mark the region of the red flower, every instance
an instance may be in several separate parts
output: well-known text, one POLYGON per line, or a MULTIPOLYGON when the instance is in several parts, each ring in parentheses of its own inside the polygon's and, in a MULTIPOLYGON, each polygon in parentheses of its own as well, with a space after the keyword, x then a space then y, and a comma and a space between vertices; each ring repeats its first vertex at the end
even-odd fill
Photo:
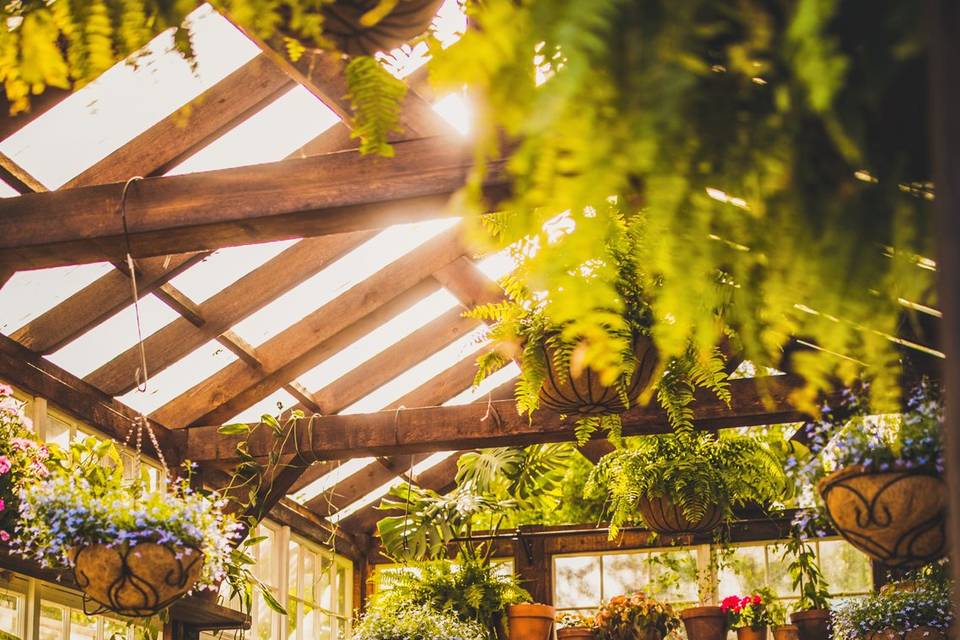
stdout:
POLYGON ((722 610, 726 611, 731 610, 735 612, 739 612, 741 607, 741 602, 739 596, 730 596, 723 599, 721 603, 722 610))
POLYGON ((753 603, 757 605, 761 604, 762 600, 761 596, 757 594, 756 593, 753 597, 753 603))

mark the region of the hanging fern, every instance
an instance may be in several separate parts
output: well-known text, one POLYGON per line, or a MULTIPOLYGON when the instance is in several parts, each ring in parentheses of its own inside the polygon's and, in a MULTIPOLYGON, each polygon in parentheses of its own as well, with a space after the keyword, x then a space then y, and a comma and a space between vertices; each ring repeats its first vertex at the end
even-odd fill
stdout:
POLYGON ((354 115, 351 137, 361 139, 360 151, 365 154, 372 153, 387 157, 393 157, 393 149, 388 140, 389 134, 400 130, 401 105, 407 90, 406 84, 391 74, 384 66, 371 56, 357 56, 350 60, 345 69, 345 78, 349 91, 348 95, 354 115))

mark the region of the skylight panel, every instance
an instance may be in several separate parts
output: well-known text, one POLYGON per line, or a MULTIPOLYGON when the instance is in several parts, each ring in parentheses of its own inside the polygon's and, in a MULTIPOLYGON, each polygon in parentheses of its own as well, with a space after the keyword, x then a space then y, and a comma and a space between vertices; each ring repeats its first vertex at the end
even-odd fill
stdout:
POLYGON ((298 378, 299 382, 309 389, 314 390, 322 389, 337 379, 401 340, 431 321, 458 305, 459 301, 447 290, 442 289, 425 298, 309 371, 298 378))
POLYGON ((4 181, 0 180, 0 198, 16 197, 20 195, 20 193, 4 181))
POLYGON ((194 302, 199 304, 221 291, 228 286, 272 259, 297 242, 297 240, 283 240, 272 242, 230 247, 217 250, 198 264, 191 267, 171 280, 170 283, 194 302))
POLYGON ((142 413, 147 414, 157 409, 236 360, 237 356, 216 341, 212 340, 156 375, 150 377, 146 393, 142 393, 135 389, 120 397, 121 401, 142 413))
POLYGON ((457 223, 457 219, 448 218, 410 224, 396 225, 387 229, 236 325, 233 330, 251 345, 259 345, 284 330, 389 264, 457 223))
POLYGON ((225 424, 242 423, 258 423, 262 416, 266 414, 276 416, 283 411, 295 406, 299 401, 283 388, 281 388, 238 414, 225 422, 225 424))
POLYGON ((48 188, 55 189, 175 111, 259 54, 259 48, 223 17, 205 4, 190 15, 197 66, 195 71, 173 48, 172 30, 162 33, 146 46, 146 55, 137 58, 137 66, 121 62, 104 73, 100 78, 83 88, 0 143, 0 149, 48 188))
POLYGON ((275 101, 226 133, 170 171, 168 175, 172 175, 257 164, 282 160, 314 138, 340 121, 338 117, 320 100, 301 85, 297 85, 275 101))
POLYGON ((511 246, 478 260, 475 264, 482 273, 492 280, 497 281, 515 270, 518 265, 511 252, 511 246))
POLYGON ((362 458, 355 458, 344 461, 332 471, 322 476, 302 489, 293 496, 294 500, 302 504, 323 493, 364 468, 376 460, 372 456, 362 458))
POLYGON ((15 331, 112 270, 113 266, 108 263, 94 263, 82 265, 51 268, 16 272, 0 290, 0 331, 9 335, 15 331))
POLYGON ((486 332, 486 327, 481 326, 432 355, 394 379, 343 410, 342 414, 365 413, 379 410, 419 387, 432 378, 442 373, 473 353, 483 344, 482 337, 486 332))
POLYGON ((451 93, 432 104, 432 109, 447 122, 457 131, 464 136, 469 136, 472 132, 472 126, 473 114, 472 109, 466 97, 463 93, 451 93))
MULTIPOLYGON (((136 316, 132 303, 121 311, 92 328, 92 329, 49 356, 51 361, 77 376, 84 377, 137 343, 138 339, 136 316)), ((180 316, 176 312, 153 295, 141 297, 139 305, 142 331, 144 339, 180 316)))
POLYGON ((487 394, 517 378, 521 372, 519 367, 516 362, 512 362, 487 377, 476 387, 472 386, 453 398, 443 403, 443 406, 451 406, 468 404, 483 400, 487 394))

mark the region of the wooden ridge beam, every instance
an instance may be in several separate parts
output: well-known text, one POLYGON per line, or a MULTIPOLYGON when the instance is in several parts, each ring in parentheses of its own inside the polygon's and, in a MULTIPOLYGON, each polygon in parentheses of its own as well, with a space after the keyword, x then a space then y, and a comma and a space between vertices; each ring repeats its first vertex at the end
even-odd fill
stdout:
MULTIPOLYGON (((240 278, 199 305, 197 311, 204 323, 196 327, 187 317, 178 318, 144 340, 144 348, 152 374, 158 373, 209 341, 224 335, 237 323, 324 268, 372 236, 370 231, 319 238, 305 239, 293 245, 259 267, 240 278)), ((140 359, 139 347, 133 346, 88 375, 85 380, 111 395, 121 395, 133 388, 129 373, 140 359)), ((235 340, 228 347, 233 351, 235 340)))
MULTIPOLYGON (((454 449, 519 446, 543 442, 569 441, 573 439, 573 418, 541 410, 530 418, 518 414, 512 400, 502 400, 482 404, 404 409, 363 414, 321 416, 311 421, 299 420, 296 436, 305 455, 324 460, 383 455, 401 455, 454 449)), ((733 402, 730 407, 707 392, 697 392, 693 406, 695 427, 702 429, 715 429, 801 421, 807 417, 790 403, 790 396, 805 384, 797 376, 786 375, 730 381, 733 402)), ((216 425, 189 429, 187 449, 190 459, 198 460, 235 460, 236 437, 215 438, 216 425)), ((654 402, 647 406, 633 408, 623 414, 624 435, 638 435, 664 433, 669 431, 666 412, 654 402)), ((255 439, 250 444, 251 455, 266 456, 268 443, 255 439)))
POLYGON ((462 255, 463 247, 460 241, 460 227, 456 226, 421 245, 418 249, 401 257, 258 347, 257 351, 264 365, 259 369, 253 369, 242 362, 234 362, 157 410, 153 417, 173 428, 180 428, 202 421, 207 424, 222 423, 362 336, 403 309, 407 308, 436 287, 430 274, 462 255), (402 306, 388 304, 398 299, 402 306))
MULTIPOLYGON (((130 186, 127 207, 130 247, 136 257, 209 250, 233 245, 379 228, 402 222, 412 222, 455 213, 447 208, 449 197, 464 184, 473 162, 469 146, 448 140, 424 139, 396 143, 396 158, 363 157, 355 151, 184 175, 147 178, 130 186)), ((28 194, 0 201, 0 265, 27 269, 122 259, 126 249, 121 220, 116 214, 123 185, 118 183, 45 193, 28 194)), ((489 166, 488 185, 503 184, 503 163, 498 161, 489 166)))

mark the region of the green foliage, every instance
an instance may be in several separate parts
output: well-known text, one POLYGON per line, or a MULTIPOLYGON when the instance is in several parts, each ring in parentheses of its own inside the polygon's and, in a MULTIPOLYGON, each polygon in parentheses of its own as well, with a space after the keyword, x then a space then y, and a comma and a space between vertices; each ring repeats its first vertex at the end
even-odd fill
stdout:
POLYGON ((446 612, 439 612, 429 607, 408 607, 401 610, 369 610, 365 612, 353 629, 352 637, 358 640, 449 640, 453 638, 464 640, 484 640, 486 636, 483 627, 473 622, 464 622, 453 614, 446 612))
POLYGON ((515 577, 488 561, 471 555, 457 557, 456 565, 449 561, 421 563, 410 568, 390 574, 385 589, 376 595, 370 605, 371 611, 390 612, 401 615, 408 610, 424 607, 442 614, 452 614, 461 621, 477 623, 485 630, 487 639, 494 640, 502 629, 504 610, 511 604, 531 601, 530 595, 519 586, 515 577))
POLYGON ((601 605, 594 619, 596 634, 599 640, 632 640, 638 638, 658 637, 653 632, 663 638, 680 627, 680 618, 670 604, 660 602, 641 592, 615 596, 608 602, 601 605))
MULTIPOLYGON (((816 391, 833 383, 832 373, 849 382, 867 363, 876 397, 891 404, 896 395, 897 351, 891 339, 911 313, 900 301, 934 303, 929 257, 932 253, 930 168, 923 103, 927 94, 921 13, 894 0, 803 0, 793 3, 680 1, 560 0, 468 2, 475 28, 446 50, 434 49, 430 75, 441 90, 469 86, 477 118, 478 156, 484 160, 506 149, 513 195, 490 216, 479 189, 485 168, 476 168, 471 185, 476 236, 494 249, 511 246, 526 259, 517 278, 543 301, 543 311, 553 325, 576 322, 576 334, 594 340, 616 327, 602 311, 623 309, 608 259, 612 232, 622 220, 633 221, 631 256, 645 271, 640 281, 649 296, 651 332, 665 362, 683 355, 691 344, 705 354, 733 329, 749 360, 776 365, 786 341, 798 336, 825 348, 793 356, 794 367, 811 385, 795 399, 811 408, 816 391)), ((581 354, 583 361, 614 380, 622 371, 613 340, 601 339, 581 354)))
POLYGON ((505 526, 521 524, 529 513, 540 513, 557 507, 562 480, 574 452, 569 444, 548 444, 521 448, 506 448, 482 450, 462 455, 458 462, 457 487, 445 495, 410 484, 395 486, 381 502, 380 509, 398 513, 382 519, 377 523, 382 545, 388 555, 399 560, 420 560, 446 557, 448 544, 459 538, 462 553, 476 556, 476 548, 469 539, 474 528, 496 531, 505 526))
POLYGON ((814 549, 809 545, 799 529, 795 528, 789 540, 786 544, 783 559, 789 559, 788 570, 793 583, 793 589, 801 595, 796 607, 796 611, 814 610, 818 609, 823 610, 829 608, 829 595, 826 582, 820 569, 814 549))
POLYGON ((921 579, 891 583, 883 588, 880 593, 846 601, 840 604, 834 613, 834 633, 837 640, 860 640, 874 632, 878 633, 890 629, 903 633, 922 627, 929 627, 944 631, 951 629, 954 619, 951 602, 952 590, 949 581, 921 579))
POLYGON ((757 439, 744 436, 717 435, 707 432, 680 433, 639 438, 635 447, 617 450, 603 457, 592 472, 585 488, 586 497, 606 496, 611 526, 611 537, 615 537, 620 526, 642 519, 637 505, 642 498, 668 497, 681 511, 690 522, 698 522, 712 505, 719 507, 725 520, 731 518, 733 507, 750 503, 770 507, 783 500, 785 493, 785 480, 781 460, 757 439))
POLYGON ((388 134, 400 130, 401 105, 406 94, 407 86, 403 81, 395 77, 379 62, 371 56, 356 56, 349 61, 345 69, 345 78, 349 91, 348 95, 354 115, 352 138, 359 138, 361 142, 360 151, 365 154, 373 153, 386 157, 393 157, 393 149, 388 140, 388 134))

